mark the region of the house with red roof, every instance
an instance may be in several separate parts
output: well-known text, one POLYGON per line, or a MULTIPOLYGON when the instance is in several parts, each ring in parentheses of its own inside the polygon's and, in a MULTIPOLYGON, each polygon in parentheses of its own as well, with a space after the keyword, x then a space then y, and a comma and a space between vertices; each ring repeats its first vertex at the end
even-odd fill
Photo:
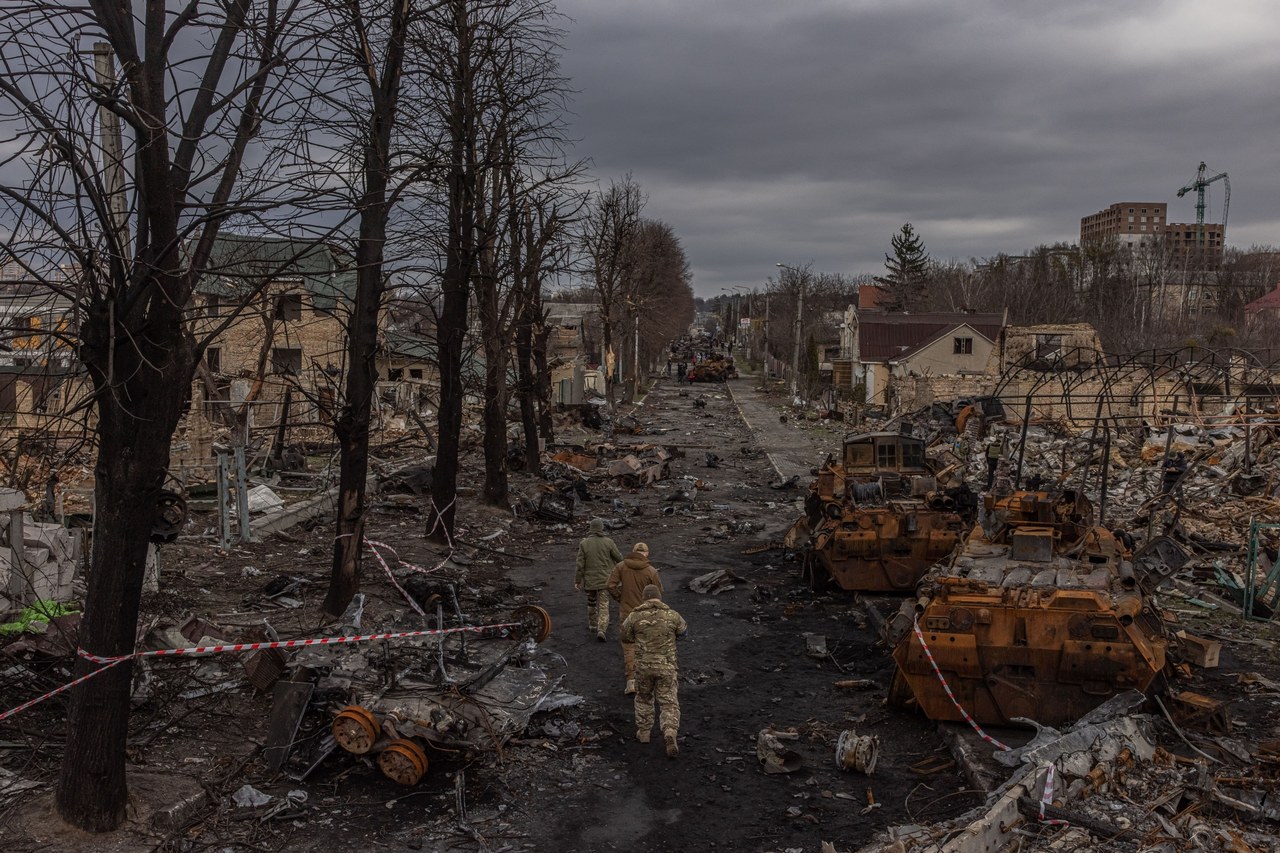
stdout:
POLYGON ((865 384, 865 399, 870 406, 891 404, 893 381, 911 376, 982 375, 993 372, 993 353, 1005 323, 1005 314, 960 312, 892 313, 870 310, 850 312, 846 321, 853 365, 853 384, 865 384))
POLYGON ((1277 285, 1276 289, 1245 305, 1243 309, 1248 322, 1251 324, 1263 322, 1273 322, 1280 321, 1280 285, 1277 285))

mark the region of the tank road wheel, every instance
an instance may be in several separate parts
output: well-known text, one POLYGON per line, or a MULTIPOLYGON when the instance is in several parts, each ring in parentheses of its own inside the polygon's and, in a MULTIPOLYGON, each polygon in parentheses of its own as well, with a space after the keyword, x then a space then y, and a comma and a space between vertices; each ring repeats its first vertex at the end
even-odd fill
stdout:
POLYGON ((417 784, 425 774, 428 768, 428 761, 424 750, 417 742, 409 739, 395 739, 378 756, 378 766, 385 776, 398 784, 409 786, 417 784))
POLYGON ((379 736, 380 728, 376 718, 372 712, 362 706, 347 706, 335 716, 331 728, 334 739, 341 748, 347 752, 359 755, 369 753, 379 736))
POLYGON ((552 629, 552 621, 548 612, 540 606, 534 605, 523 605, 513 612, 512 620, 521 624, 516 630, 520 636, 533 639, 539 644, 543 642, 550 636, 552 629))

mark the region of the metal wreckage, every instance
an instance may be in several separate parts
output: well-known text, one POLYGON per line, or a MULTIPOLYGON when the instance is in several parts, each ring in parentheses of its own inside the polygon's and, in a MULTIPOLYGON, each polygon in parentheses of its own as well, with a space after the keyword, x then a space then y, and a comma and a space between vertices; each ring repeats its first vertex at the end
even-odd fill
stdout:
POLYGON ((789 533, 792 543, 800 541, 804 578, 815 587, 832 581, 843 590, 862 592, 916 592, 883 627, 898 667, 890 692, 891 705, 917 706, 933 720, 963 720, 933 667, 946 673, 953 696, 980 723, 1007 723, 1019 716, 1053 726, 1075 718, 1121 690, 1146 689, 1165 666, 1168 641, 1162 621, 1138 581, 1177 554, 1177 545, 1163 541, 1135 559, 1132 541, 1096 524, 1092 504, 1075 491, 1014 491, 1003 496, 985 495, 981 502, 966 484, 940 489, 937 466, 925 459, 925 441, 896 433, 879 432, 846 437, 841 461, 829 460, 820 470, 806 499, 806 514, 789 533))
MULTIPOLYGON (((427 774, 433 751, 468 754, 498 749, 525 729, 533 714, 579 700, 559 691, 564 663, 557 656, 543 654, 538 646, 551 634, 551 618, 541 606, 523 605, 498 625, 446 629, 450 633, 394 639, 377 648, 312 647, 296 654, 293 675, 274 684, 273 709, 265 755, 270 770, 300 781, 337 751, 373 759, 384 777, 408 787, 416 784, 427 774)), ((350 612, 348 631, 359 629, 360 596, 350 612)), ((448 585, 432 599, 457 600, 448 585)), ((443 608, 437 607, 433 625, 446 626, 443 608)), ((456 624, 464 626, 463 613, 455 612, 456 624)))
MULTIPOLYGON (((1196 654, 1185 646, 1197 640, 1167 623, 1155 595, 1157 588, 1188 561, 1188 553, 1170 537, 1153 535, 1154 520, 1164 501, 1146 507, 1150 523, 1141 549, 1128 532, 1104 524, 1113 427, 1102 418, 1103 396, 1116 390, 1106 382, 1099 395, 1088 460, 1078 467, 1079 477, 1059 476, 1055 485, 1045 490, 1038 475, 1021 485, 1034 386, 1028 392, 1014 475, 1010 458, 1001 460, 993 489, 980 498, 963 481, 964 463, 951 454, 933 454, 929 441, 908 433, 885 431, 846 435, 841 459, 830 458, 818 470, 805 501, 805 515, 790 528, 784 544, 800 553, 802 578, 816 589, 831 584, 858 593, 913 593, 894 615, 876 620, 897 667, 887 698, 896 707, 917 708, 931 719, 1001 725, 1027 718, 1051 727, 1070 723, 1122 691, 1170 691, 1167 677, 1174 666, 1196 654), (1090 468, 1099 468, 1100 512, 1084 495, 1090 468)), ((1077 354, 1067 378, 1054 374, 1066 397, 1089 370, 1113 376, 1133 366, 1090 363, 1077 354)), ((965 431, 960 423, 947 421, 940 434, 965 431)), ((1186 702, 1205 698, 1181 693, 1186 702)))
POLYGON ((787 536, 788 545, 802 544, 804 578, 816 588, 832 580, 843 590, 867 592, 903 592, 913 590, 929 568, 953 550, 973 516, 977 498, 966 485, 940 490, 934 465, 925 459, 925 441, 898 433, 880 432, 846 437, 841 460, 829 458, 818 473, 805 500, 806 515, 795 523, 787 536))

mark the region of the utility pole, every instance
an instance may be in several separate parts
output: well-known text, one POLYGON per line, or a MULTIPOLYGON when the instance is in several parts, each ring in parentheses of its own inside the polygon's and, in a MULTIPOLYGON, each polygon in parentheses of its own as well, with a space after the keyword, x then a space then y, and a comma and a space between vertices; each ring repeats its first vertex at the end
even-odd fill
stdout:
POLYGON ((796 316, 794 324, 794 341, 792 365, 791 394, 794 400, 798 393, 798 374, 800 359, 802 327, 802 316, 804 308, 805 282, 801 276, 798 281, 798 294, 796 316))
POLYGON ((768 383, 769 355, 769 333, 770 311, 770 295, 766 289, 765 296, 765 317, 763 331, 762 385, 766 387, 768 383))
POLYGON ((798 374, 800 359, 803 309, 804 302, 805 276, 801 271, 778 262, 776 266, 793 274, 798 288, 797 304, 793 327, 793 353, 791 369, 791 395, 793 399, 798 395, 798 374))

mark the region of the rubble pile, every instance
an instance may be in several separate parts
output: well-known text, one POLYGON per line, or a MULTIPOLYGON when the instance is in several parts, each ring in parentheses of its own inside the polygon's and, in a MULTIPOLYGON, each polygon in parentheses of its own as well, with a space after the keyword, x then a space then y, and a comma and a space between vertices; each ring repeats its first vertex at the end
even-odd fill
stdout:
POLYGON ((1160 747, 1161 720, 1139 711, 1145 701, 1141 693, 1122 693, 1063 730, 1037 726, 1036 738, 1021 748, 996 752, 994 757, 1013 772, 982 806, 953 820, 930 825, 906 825, 889 828, 859 853, 924 850, 957 853, 1015 849, 1023 853, 1076 850, 1247 853, 1276 850, 1280 844, 1280 755, 1276 741, 1251 744, 1225 737, 1201 739, 1208 753, 1188 741, 1178 749, 1160 747))
MULTIPOLYGON (((976 441, 958 440, 952 447, 934 450, 968 470, 970 480, 981 480, 987 449, 992 442, 1005 444, 1004 469, 996 475, 1016 479, 1019 455, 1022 461, 1021 484, 1029 488, 1059 487, 1080 490, 1098 507, 1106 526, 1126 530, 1139 548, 1152 538, 1167 534, 1190 552, 1192 558, 1181 570, 1182 579, 1221 588, 1221 593, 1239 604, 1248 569, 1251 522, 1280 518, 1280 444, 1275 417, 1258 417, 1216 425, 1174 423, 1159 431, 1138 430, 1109 432, 1087 428, 1073 428, 1062 422, 1027 424, 1024 451, 1021 424, 993 425, 987 438, 976 441)), ((1264 529, 1259 536, 1261 560, 1253 568, 1263 577, 1276 557, 1277 531, 1264 529)))

